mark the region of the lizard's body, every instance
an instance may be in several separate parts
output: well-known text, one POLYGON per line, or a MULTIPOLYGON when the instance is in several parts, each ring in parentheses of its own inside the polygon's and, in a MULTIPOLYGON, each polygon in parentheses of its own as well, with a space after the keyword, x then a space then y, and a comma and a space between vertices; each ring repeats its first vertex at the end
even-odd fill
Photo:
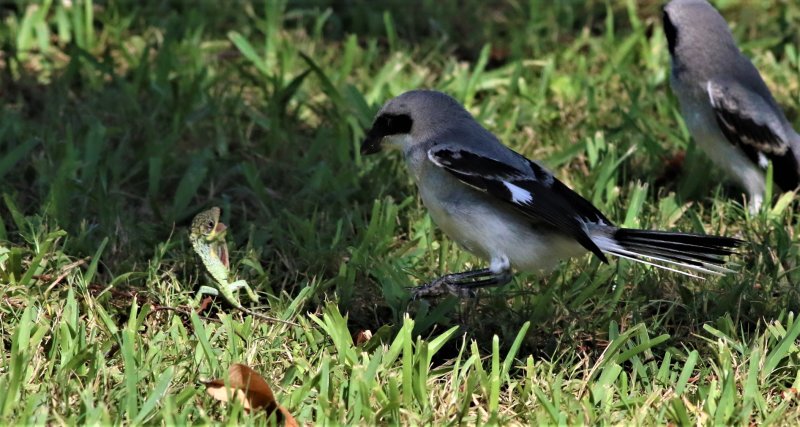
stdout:
POLYGON ((193 219, 190 232, 190 241, 194 250, 200 258, 203 264, 213 280, 215 287, 202 286, 198 292, 199 295, 206 294, 216 295, 221 294, 226 301, 240 311, 265 320, 286 323, 291 323, 260 314, 242 306, 235 294, 237 290, 243 288, 252 300, 258 302, 258 297, 249 286, 245 280, 236 280, 231 282, 227 244, 225 238, 227 227, 219 221, 220 211, 219 207, 213 207, 198 214, 193 219))

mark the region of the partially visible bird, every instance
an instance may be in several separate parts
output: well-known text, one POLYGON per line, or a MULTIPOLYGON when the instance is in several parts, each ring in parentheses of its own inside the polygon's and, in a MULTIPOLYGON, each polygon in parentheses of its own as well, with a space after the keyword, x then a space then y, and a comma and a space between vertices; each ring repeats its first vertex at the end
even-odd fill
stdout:
POLYGON ((724 266, 725 260, 743 242, 733 238, 681 233, 618 228, 588 201, 567 187, 543 167, 506 147, 491 133, 480 125, 456 100, 441 92, 414 90, 389 100, 380 110, 361 147, 362 154, 376 153, 384 146, 401 150, 408 169, 433 220, 444 232, 467 250, 490 262, 488 268, 446 275, 414 290, 414 297, 446 294, 469 295, 478 287, 501 285, 510 281, 512 269, 534 271, 554 267, 559 260, 591 252, 604 262, 610 254, 689 275, 675 267, 703 273, 720 274, 731 271, 724 266))
POLYGON ((794 190, 800 183, 800 136, 794 130, 752 62, 740 51, 724 18, 705 0, 673 0, 663 7, 663 25, 672 62, 671 86, 679 101, 683 118, 695 141, 717 166, 722 168, 747 192, 751 212, 757 211, 762 203, 765 191, 765 172, 769 163, 773 163, 773 182, 784 191, 794 190))

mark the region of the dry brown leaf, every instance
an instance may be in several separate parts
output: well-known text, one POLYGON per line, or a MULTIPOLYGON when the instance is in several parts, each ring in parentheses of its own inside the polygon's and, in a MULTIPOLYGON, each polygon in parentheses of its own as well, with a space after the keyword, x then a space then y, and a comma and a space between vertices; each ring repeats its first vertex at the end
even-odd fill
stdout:
POLYGON ((198 315, 199 314, 203 312, 208 309, 213 300, 211 296, 206 296, 201 302, 200 304, 195 311, 198 315))
POLYGON ((361 345, 366 343, 367 342, 371 339, 373 335, 371 331, 369 330, 361 330, 356 334, 355 339, 355 345, 357 346, 361 346, 361 345))
POLYGON ((228 369, 227 386, 225 379, 219 379, 203 382, 209 395, 222 402, 227 402, 233 399, 238 400, 247 411, 265 410, 269 416, 277 410, 279 421, 282 417, 285 427, 298 427, 298 423, 286 409, 278 404, 268 383, 256 372, 245 364, 234 364, 228 369))

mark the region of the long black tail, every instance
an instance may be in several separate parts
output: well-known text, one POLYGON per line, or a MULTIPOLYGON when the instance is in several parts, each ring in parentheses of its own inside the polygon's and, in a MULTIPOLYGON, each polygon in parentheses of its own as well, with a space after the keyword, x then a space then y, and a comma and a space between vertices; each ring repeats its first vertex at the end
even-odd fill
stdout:
POLYGON ((696 234, 630 229, 620 228, 611 233, 610 239, 603 239, 602 245, 598 245, 603 251, 614 255, 695 277, 693 274, 671 267, 673 266, 705 273, 720 275, 734 271, 725 266, 727 256, 735 254, 735 249, 745 242, 734 238, 696 234))

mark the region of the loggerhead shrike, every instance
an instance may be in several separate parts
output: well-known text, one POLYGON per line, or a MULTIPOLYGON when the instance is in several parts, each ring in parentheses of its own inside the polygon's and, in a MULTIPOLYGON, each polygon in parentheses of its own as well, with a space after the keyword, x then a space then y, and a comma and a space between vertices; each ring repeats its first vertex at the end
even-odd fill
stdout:
POLYGON ((800 182, 800 137, 791 126, 755 67, 740 51, 724 18, 706 0, 674 0, 663 7, 663 25, 672 62, 671 86, 679 101, 683 118, 696 142, 716 164, 724 169, 748 193, 751 213, 760 208, 765 192, 765 171, 770 161, 773 165, 773 182, 784 191, 794 190, 800 182))
POLYGON ((577 256, 589 251, 606 263, 606 253, 694 276, 658 262, 705 273, 720 274, 728 272, 724 258, 743 242, 732 238, 683 233, 627 229, 617 227, 590 203, 558 180, 546 169, 503 145, 495 136, 480 125, 456 100, 441 92, 414 90, 389 100, 380 110, 361 147, 362 154, 377 153, 383 145, 401 150, 410 173, 433 220, 450 237, 470 252, 490 262, 489 268, 446 275, 414 290, 414 297, 436 296, 448 293, 468 297, 475 288, 507 284, 511 279, 511 268, 530 271, 552 268, 560 259, 577 256))

